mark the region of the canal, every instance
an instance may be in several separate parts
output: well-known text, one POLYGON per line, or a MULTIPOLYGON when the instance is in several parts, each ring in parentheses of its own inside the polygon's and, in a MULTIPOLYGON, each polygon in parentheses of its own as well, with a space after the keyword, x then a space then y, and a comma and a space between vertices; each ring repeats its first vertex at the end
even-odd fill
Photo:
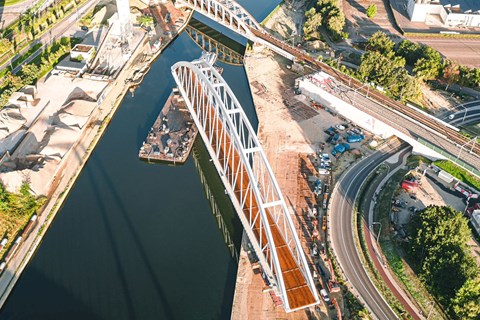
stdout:
MULTIPOLYGON (((174 84, 169 67, 179 60, 190 61, 200 56, 202 50, 184 33, 177 38, 156 61, 133 97, 127 96, 122 103, 43 240, 41 245, 20 278, 0 313, 0 319, 220 319, 230 319, 235 283, 237 264, 224 242, 224 238, 216 223, 193 159, 182 166, 153 165, 138 160, 137 154, 144 138, 167 98, 174 84)), ((202 170, 213 190, 237 248, 241 237, 241 226, 227 201, 200 139, 195 148, 202 170)), ((224 69, 224 76, 256 128, 257 122, 244 68, 220 64, 224 69)), ((260 22, 280 1, 245 1, 240 2, 260 22)), ((205 22, 209 21, 196 14, 195 17, 205 22)))

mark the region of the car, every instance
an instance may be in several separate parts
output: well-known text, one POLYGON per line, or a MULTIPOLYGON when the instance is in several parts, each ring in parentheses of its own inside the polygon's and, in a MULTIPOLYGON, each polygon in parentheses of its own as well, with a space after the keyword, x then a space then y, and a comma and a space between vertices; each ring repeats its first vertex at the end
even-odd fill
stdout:
POLYGON ((455 114, 450 114, 448 117, 448 119, 453 120, 455 118, 455 114))
POLYGON ((335 128, 339 130, 345 130, 345 127, 342 125, 338 124, 334 126, 336 127, 335 128))
POLYGON ((82 26, 79 28, 83 31, 84 31, 88 32, 89 30, 90 29, 86 26, 82 26))
POLYGON ((325 302, 329 303, 330 301, 330 299, 326 290, 325 289, 321 289, 320 292, 322 297, 325 302))

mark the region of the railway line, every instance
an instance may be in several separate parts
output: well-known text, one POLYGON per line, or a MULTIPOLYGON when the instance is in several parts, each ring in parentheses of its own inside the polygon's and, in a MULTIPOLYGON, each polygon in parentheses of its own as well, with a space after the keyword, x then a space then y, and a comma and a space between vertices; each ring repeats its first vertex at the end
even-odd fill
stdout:
MULTIPOLYGON (((277 46, 295 56, 298 60, 303 61, 318 68, 330 75, 345 85, 358 92, 359 92, 383 106, 385 106, 406 118, 411 119, 420 124, 428 128, 433 132, 448 142, 452 143, 458 148, 462 148, 471 141, 452 128, 446 126, 439 121, 438 122, 431 118, 386 96, 382 93, 368 87, 360 81, 338 71, 324 63, 314 59, 298 48, 293 47, 274 37, 264 32, 251 28, 251 32, 257 37, 269 42, 277 46)), ((468 147, 473 157, 471 160, 466 162, 478 169, 480 166, 480 145, 476 144, 472 147, 468 147)))

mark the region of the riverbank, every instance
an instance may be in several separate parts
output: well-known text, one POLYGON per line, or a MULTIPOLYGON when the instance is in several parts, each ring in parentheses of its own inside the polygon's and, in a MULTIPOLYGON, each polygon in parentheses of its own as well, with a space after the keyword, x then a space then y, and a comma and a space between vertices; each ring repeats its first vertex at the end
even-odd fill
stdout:
MULTIPOLYGON (((143 53, 151 48, 145 37, 132 53, 130 58, 122 69, 118 76, 104 91, 103 100, 90 116, 86 130, 82 134, 79 140, 75 143, 62 160, 51 188, 48 201, 38 214, 39 218, 35 229, 31 231, 31 236, 24 240, 22 245, 3 273, 0 278, 0 308, 2 307, 18 279, 38 247, 48 228, 58 212, 95 147, 100 140, 123 99, 130 87, 127 80, 132 78, 137 71, 154 62, 160 53, 175 39, 175 35, 166 41, 158 52, 147 59, 143 59, 143 53)), ((192 14, 190 11, 184 24, 178 33, 182 32, 192 14)))

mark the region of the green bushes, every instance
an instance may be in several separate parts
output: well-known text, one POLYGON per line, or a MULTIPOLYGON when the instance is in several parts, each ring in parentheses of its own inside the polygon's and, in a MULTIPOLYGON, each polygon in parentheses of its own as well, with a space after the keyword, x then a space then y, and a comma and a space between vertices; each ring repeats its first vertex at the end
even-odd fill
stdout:
POLYGON ((441 160, 433 162, 436 166, 449 173, 464 183, 480 191, 480 179, 479 179, 462 168, 458 166, 450 161, 446 160, 441 160))
POLYGON ((3 82, 0 86, 0 106, 4 107, 12 93, 26 85, 33 84, 42 76, 52 69, 52 68, 64 55, 70 51, 71 47, 80 42, 80 39, 74 38, 62 38, 55 42, 50 46, 40 55, 33 59, 31 63, 24 65, 18 75, 13 75, 9 70, 7 73, 3 82))
POLYGON ((374 18, 377 12, 377 8, 375 3, 371 3, 368 8, 367 7, 366 13, 369 19, 370 17, 370 19, 374 18))
POLYGON ((324 25, 333 40, 337 41, 347 36, 348 35, 342 31, 345 25, 345 17, 338 4, 338 0, 318 0, 316 4, 309 10, 305 13, 306 21, 304 27, 304 34, 307 39, 311 38, 321 25, 324 25))
MULTIPOLYGON (((24 181, 18 193, 13 193, 7 192, 2 184, 0 182, 0 236, 5 237, 12 240, 18 233, 28 222, 30 218, 44 202, 45 198, 36 198, 29 192, 30 188, 28 183, 24 181)), ((14 241, 9 241, 9 247, 14 241)), ((8 252, 5 249, 3 253, 8 252)))
POLYGON ((416 265, 420 277, 444 306, 448 308, 452 317, 459 319, 478 319, 480 315, 480 285, 479 270, 467 244, 470 239, 470 230, 465 219, 461 213, 449 207, 430 206, 413 216, 411 223, 412 231, 412 239, 409 243, 409 254, 416 265))

